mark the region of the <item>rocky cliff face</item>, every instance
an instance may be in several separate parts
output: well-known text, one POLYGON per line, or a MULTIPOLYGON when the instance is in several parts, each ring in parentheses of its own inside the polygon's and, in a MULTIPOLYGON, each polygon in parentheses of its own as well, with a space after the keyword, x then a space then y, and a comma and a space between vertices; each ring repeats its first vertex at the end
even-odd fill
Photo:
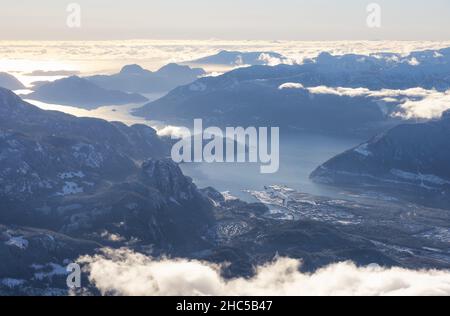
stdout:
POLYGON ((187 200, 195 198, 198 193, 197 189, 190 179, 184 176, 180 168, 169 159, 162 160, 149 160, 143 164, 143 169, 145 181, 156 188, 165 195, 178 200, 187 200))

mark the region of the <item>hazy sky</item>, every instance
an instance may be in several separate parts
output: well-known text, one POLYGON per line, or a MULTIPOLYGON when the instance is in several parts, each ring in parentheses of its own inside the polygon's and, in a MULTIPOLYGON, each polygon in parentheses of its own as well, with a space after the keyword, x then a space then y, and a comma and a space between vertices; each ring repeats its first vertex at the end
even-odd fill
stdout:
POLYGON ((54 0, 0 0, 0 39, 67 40, 152 38, 153 39, 207 39, 212 38, 233 39, 296 40, 362 40, 366 39, 405 40, 450 40, 450 0, 278 0, 131 0, 123 1, 101 0, 80 0, 76 1, 54 0), (69 28, 66 24, 67 15, 66 8, 72 1, 81 5, 81 28, 69 28), (367 5, 374 2, 381 6, 381 28, 375 29, 367 27, 366 21, 368 14, 366 10, 367 5))

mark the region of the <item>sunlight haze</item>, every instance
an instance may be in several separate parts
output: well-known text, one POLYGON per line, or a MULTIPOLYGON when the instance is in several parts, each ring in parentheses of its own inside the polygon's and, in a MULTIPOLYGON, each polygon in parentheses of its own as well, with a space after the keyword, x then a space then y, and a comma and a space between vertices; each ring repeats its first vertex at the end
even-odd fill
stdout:
POLYGON ((428 0, 425 9, 421 0, 404 1, 396 0, 361 1, 357 0, 332 1, 326 0, 307 1, 303 0, 281 0, 277 1, 259 0, 230 0, 221 2, 202 0, 154 0, 150 1, 134 0, 123 2, 100 0, 87 0, 71 1, 49 0, 38 1, 26 0, 17 1, 3 0, 0 15, 0 39, 54 40, 131 39, 205 39, 218 38, 222 39, 307 40, 444 40, 450 39, 450 21, 448 17, 450 2, 446 0, 428 0), (71 29, 66 26, 66 8, 71 3, 80 4, 82 11, 82 27, 78 29, 71 29), (366 24, 368 5, 375 2, 381 6, 382 20, 381 28, 368 28, 366 24))

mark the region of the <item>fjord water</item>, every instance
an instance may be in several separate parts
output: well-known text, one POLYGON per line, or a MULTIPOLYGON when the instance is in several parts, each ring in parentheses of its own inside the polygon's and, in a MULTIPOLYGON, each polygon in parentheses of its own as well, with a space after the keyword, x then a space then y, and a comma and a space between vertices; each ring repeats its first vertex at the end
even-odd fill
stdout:
MULTIPOLYGON (((189 176, 201 188, 210 186, 222 192, 229 191, 232 195, 247 201, 255 201, 253 197, 246 191, 263 190, 265 186, 276 185, 287 186, 302 192, 315 195, 342 198, 342 191, 337 188, 316 184, 309 179, 309 174, 320 165, 336 155, 356 146, 367 139, 364 138, 324 135, 303 132, 285 133, 281 130, 280 141, 280 167, 277 173, 271 174, 260 174, 260 163, 182 163, 181 167, 185 175, 189 176)), ((143 105, 135 104, 116 106, 107 106, 91 111, 66 106, 49 104, 32 100, 26 100, 44 110, 59 110, 76 116, 95 117, 111 121, 121 121, 128 125, 135 124, 148 124, 154 127, 157 122, 150 122, 130 114, 130 110, 143 105)), ((161 95, 145 95, 151 99, 157 99, 161 95)))
MULTIPOLYGON (((140 124, 145 124, 152 125, 150 121, 144 119, 136 116, 131 115, 130 111, 131 111, 144 105, 148 101, 136 104, 114 105, 110 105, 98 107, 97 109, 91 110, 84 109, 79 107, 48 103, 27 98, 27 93, 20 91, 14 91, 18 94, 27 102, 44 110, 59 111, 79 117, 87 117, 98 118, 110 121, 120 121, 127 125, 140 124)), ((162 94, 142 94, 149 100, 148 102, 156 100, 164 95, 162 94)))
POLYGON ((321 196, 338 197, 342 198, 341 190, 313 183, 309 178, 310 173, 320 165, 336 155, 354 147, 363 142, 364 139, 303 133, 281 134, 280 141, 280 167, 278 172, 273 174, 260 174, 260 164, 248 163, 183 163, 181 167, 186 176, 190 176, 199 187, 211 186, 222 192, 229 191, 232 195, 248 201, 254 201, 252 197, 245 191, 263 190, 265 186, 276 185, 287 186, 302 192, 321 196))

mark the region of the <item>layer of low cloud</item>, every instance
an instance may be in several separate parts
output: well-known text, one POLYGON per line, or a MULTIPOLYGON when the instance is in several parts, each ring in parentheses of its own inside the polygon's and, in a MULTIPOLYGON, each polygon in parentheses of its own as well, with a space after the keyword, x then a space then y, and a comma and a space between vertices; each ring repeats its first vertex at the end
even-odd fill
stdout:
POLYGON ((444 112, 450 109, 450 90, 440 93, 442 92, 431 91, 424 99, 415 101, 413 100, 408 100, 400 106, 401 110, 395 115, 409 119, 428 119, 439 118, 442 114, 444 112))
POLYGON ((103 294, 114 295, 189 295, 272 296, 292 295, 297 296, 322 295, 361 295, 365 296, 394 295, 404 296, 409 295, 450 295, 450 271, 417 270, 410 270, 398 268, 383 268, 376 266, 360 268, 350 262, 336 263, 310 274, 298 272, 301 263, 298 259, 280 258, 271 263, 256 268, 254 277, 247 279, 241 278, 226 280, 221 276, 222 266, 193 260, 179 259, 175 260, 165 259, 159 260, 124 249, 116 250, 104 249, 103 254, 92 256, 85 256, 79 260, 85 267, 89 274, 89 278, 103 294))
POLYGON ((436 90, 429 90, 418 87, 409 89, 401 90, 386 89, 378 90, 370 90, 366 88, 330 87, 325 86, 309 87, 305 87, 300 83, 287 82, 279 86, 279 90, 288 89, 303 89, 312 94, 324 94, 351 97, 368 97, 387 102, 395 102, 399 104, 398 109, 393 115, 405 119, 436 119, 441 117, 442 113, 450 109, 450 90, 444 92, 440 92, 436 90))
POLYGON ((282 64, 287 64, 291 65, 295 63, 295 61, 291 59, 287 58, 279 58, 266 53, 262 53, 259 57, 259 60, 263 61, 266 65, 271 66, 276 66, 282 64))
POLYGON ((128 40, 126 41, 71 41, 70 43, 63 41, 4 41, 0 43, 0 63, 2 71, 28 73, 34 70, 44 70, 51 71, 61 69, 76 69, 89 74, 109 72, 115 72, 125 64, 136 63, 141 65, 148 69, 156 70, 169 62, 181 62, 195 59, 214 54, 221 50, 242 51, 246 52, 255 51, 275 51, 287 57, 289 61, 300 62, 305 59, 315 57, 322 52, 328 52, 334 55, 355 54, 367 55, 383 52, 391 52, 406 55, 413 51, 450 47, 450 42, 424 41, 284 41, 263 41, 185 40, 172 41, 158 40, 128 40))

